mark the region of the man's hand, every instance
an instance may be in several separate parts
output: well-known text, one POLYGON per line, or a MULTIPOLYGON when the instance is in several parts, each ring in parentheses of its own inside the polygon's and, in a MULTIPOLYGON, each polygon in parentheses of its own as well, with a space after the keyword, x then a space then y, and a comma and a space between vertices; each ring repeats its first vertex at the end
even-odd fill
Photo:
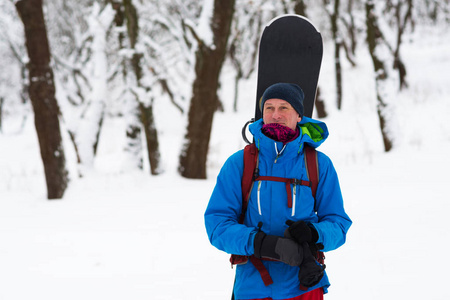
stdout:
POLYGON ((305 242, 302 246, 304 253, 304 258, 301 266, 299 272, 298 276, 300 283, 304 286, 308 288, 312 287, 320 282, 320 281, 324 275, 324 266, 317 264, 315 259, 310 250, 309 244, 305 242))
POLYGON ((285 263, 291 266, 300 266, 303 260, 303 248, 297 243, 291 239, 285 238, 280 237, 272 235, 267 235, 261 231, 256 234, 254 242, 254 247, 255 251, 254 253, 255 257, 260 258, 267 258, 277 260, 285 263))
POLYGON ((285 222, 289 226, 287 230, 286 228, 285 235, 287 237, 292 237, 297 243, 302 244, 305 242, 312 243, 316 243, 318 239, 318 234, 314 227, 307 224, 306 222, 302 221, 297 221, 295 222, 291 220, 289 220, 285 222))

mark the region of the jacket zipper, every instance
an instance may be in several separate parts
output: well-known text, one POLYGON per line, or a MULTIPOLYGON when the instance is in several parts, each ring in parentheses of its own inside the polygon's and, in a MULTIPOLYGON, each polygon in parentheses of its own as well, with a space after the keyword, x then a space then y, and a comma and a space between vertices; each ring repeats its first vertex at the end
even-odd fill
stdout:
POLYGON ((260 217, 262 214, 261 208, 260 197, 261 181, 260 182, 259 180, 258 184, 257 193, 257 198, 258 210, 260 217))
POLYGON ((280 157, 284 150, 286 146, 286 145, 285 143, 280 151, 278 151, 277 146, 276 142, 275 144, 274 142, 275 147, 275 151, 277 155, 275 159, 274 163, 277 163, 278 158, 280 157))
POLYGON ((292 208, 292 212, 291 216, 293 217, 295 215, 296 199, 296 184, 293 184, 293 199, 292 208))

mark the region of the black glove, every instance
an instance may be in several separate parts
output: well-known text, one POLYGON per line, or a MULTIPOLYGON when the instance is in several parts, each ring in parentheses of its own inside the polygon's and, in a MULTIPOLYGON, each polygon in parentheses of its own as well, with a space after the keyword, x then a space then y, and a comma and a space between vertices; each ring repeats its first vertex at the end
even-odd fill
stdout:
POLYGON ((303 221, 299 221, 295 222, 291 220, 289 220, 285 223, 290 226, 284 231, 284 237, 293 239, 297 242, 302 245, 304 242, 308 242, 310 249, 311 253, 315 254, 319 251, 323 249, 323 244, 316 244, 318 239, 318 235, 317 231, 313 225, 309 223, 303 221))
POLYGON ((260 258, 267 258, 277 260, 285 263, 291 266, 300 266, 303 260, 303 248, 292 239, 284 238, 272 235, 267 235, 261 231, 256 234, 254 242, 254 253, 255 257, 260 258))
POLYGON ((316 263, 316 261, 311 252, 308 243, 304 242, 302 246, 304 253, 303 261, 300 267, 300 270, 298 275, 299 279, 301 285, 308 288, 313 286, 317 284, 322 278, 324 274, 324 268, 316 263))
POLYGON ((295 222, 291 220, 289 220, 285 222, 289 226, 285 233, 285 236, 289 236, 293 238, 294 240, 300 244, 302 244, 305 242, 311 243, 315 244, 317 242, 318 238, 318 234, 315 228, 311 225, 303 221, 297 221, 295 222))

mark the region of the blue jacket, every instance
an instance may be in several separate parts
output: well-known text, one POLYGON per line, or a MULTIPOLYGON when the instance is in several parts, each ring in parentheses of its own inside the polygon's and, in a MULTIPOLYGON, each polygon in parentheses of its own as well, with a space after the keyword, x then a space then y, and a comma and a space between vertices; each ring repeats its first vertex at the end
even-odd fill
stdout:
MULTIPOLYGON (((291 186, 295 199, 292 208, 288 208, 285 182, 259 181, 254 183, 243 225, 238 223, 242 207, 241 182, 243 171, 243 149, 228 158, 218 175, 217 182, 205 213, 205 225, 210 242, 217 248, 230 254, 249 255, 254 254, 254 237, 258 229, 258 223, 262 222, 262 231, 271 235, 283 236, 287 220, 304 220, 312 223, 319 235, 318 242, 324 245, 323 251, 334 250, 345 243, 346 234, 352 222, 345 212, 337 174, 330 159, 324 153, 318 152, 319 180, 316 197, 316 209, 310 187, 306 186, 291 186)), ((317 148, 328 136, 328 130, 325 123, 304 117, 298 125, 302 132, 297 139, 286 144, 284 150, 282 143, 270 139, 261 132, 263 121, 259 120, 248 127, 259 150, 259 176, 273 176, 308 180, 304 163, 303 149, 305 143, 317 148)), ((274 282, 270 286, 265 286, 259 273, 251 263, 236 266, 235 299, 250 299, 270 297, 274 299, 283 299, 295 297, 303 293, 299 288, 298 267, 292 267, 281 262, 263 261, 274 282)), ((326 274, 321 281, 309 290, 321 287, 326 291, 330 284, 326 274)))

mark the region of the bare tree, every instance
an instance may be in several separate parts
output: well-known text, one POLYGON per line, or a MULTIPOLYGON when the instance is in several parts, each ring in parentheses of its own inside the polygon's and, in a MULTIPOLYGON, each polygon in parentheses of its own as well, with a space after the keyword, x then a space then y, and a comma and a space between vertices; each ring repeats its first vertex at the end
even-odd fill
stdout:
POLYGON ((188 125, 184 147, 180 156, 179 171, 182 176, 188 178, 206 178, 206 164, 213 117, 215 111, 218 105, 218 99, 217 92, 219 85, 219 77, 226 53, 228 39, 234 10, 235 0, 206 0, 203 9, 203 13, 210 13, 209 24, 212 40, 208 41, 201 37, 194 31, 192 27, 188 27, 196 38, 198 45, 196 53, 195 73, 196 77, 193 84, 192 91, 192 95, 188 118, 188 125), (210 9, 212 12, 204 11, 210 9))
POLYGON ((412 22, 412 16, 413 0, 398 0, 393 4, 393 8, 395 17, 395 21, 397 28, 396 43, 394 53, 394 68, 398 71, 399 79, 399 88, 402 89, 408 86, 406 79, 407 72, 406 67, 401 57, 400 50, 403 39, 403 35, 407 27, 408 23, 412 22))
POLYGON ((55 89, 53 77, 53 71, 50 65, 50 50, 48 41, 42 6, 42 0, 22 0, 16 2, 16 7, 19 14, 24 25, 25 32, 26 46, 29 58, 28 68, 29 72, 29 94, 33 108, 35 117, 35 125, 39 141, 41 156, 43 161, 47 186, 48 199, 58 199, 62 198, 68 183, 68 174, 65 163, 65 157, 60 130, 59 117, 59 108, 55 96, 55 89))
POLYGON ((392 92, 393 80, 392 70, 390 68, 393 64, 390 58, 382 55, 384 53, 390 53, 383 37, 383 34, 378 23, 378 19, 379 17, 375 8, 375 4, 373 0, 368 0, 365 5, 366 9, 367 40, 374 67, 376 84, 377 110, 384 147, 386 152, 390 151, 393 147, 394 139, 392 131, 393 130, 392 125, 393 113, 391 105, 393 98, 392 92))
MULTIPOLYGON (((320 91, 320 86, 317 86, 316 98, 315 101, 314 105, 316 109, 317 115, 320 118, 325 118, 328 114, 326 110, 325 102, 320 91)), ((292 0, 294 4, 294 13, 305 17, 308 17, 307 10, 307 5, 304 0, 292 0)))
POLYGON ((138 18, 137 14, 132 2, 128 0, 108 0, 115 11, 114 23, 117 29, 118 46, 118 50, 128 54, 119 56, 120 64, 119 68, 114 77, 119 77, 118 81, 121 85, 120 96, 123 100, 124 106, 124 118, 126 121, 126 145, 124 150, 127 155, 126 168, 132 169, 134 168, 143 169, 143 158, 142 135, 140 116, 139 95, 136 91, 139 87, 139 81, 142 76, 142 70, 140 62, 142 56, 135 49, 139 33, 138 18))
POLYGON ((78 144, 80 152, 82 167, 90 169, 93 165, 97 151, 100 134, 103 124, 106 106, 106 101, 108 97, 108 70, 109 62, 107 54, 108 44, 108 32, 111 27, 114 14, 111 5, 101 5, 94 2, 92 8, 91 14, 87 17, 88 25, 91 31, 89 49, 90 53, 89 57, 90 63, 87 67, 88 74, 91 85, 90 93, 88 95, 86 105, 81 115, 82 121, 79 125, 78 130, 78 144))
POLYGON ((330 19, 332 36, 334 43, 334 64, 335 68, 336 98, 337 108, 341 110, 342 104, 342 99, 343 95, 342 86, 342 69, 340 56, 340 52, 342 45, 342 38, 340 35, 338 24, 340 16, 339 12, 340 10, 340 0, 335 0, 332 8, 329 0, 323 0, 324 7, 330 19))
POLYGON ((3 108, 4 98, 0 96, 0 134, 2 131, 2 126, 3 108))
POLYGON ((24 40, 23 25, 19 18, 17 18, 17 10, 13 2, 7 3, 4 1, 0 6, 1 13, 0 20, 0 56, 2 60, 2 71, 0 74, 0 96, 3 100, 3 106, 1 110, 3 114, 3 125, 5 125, 9 116, 14 115, 15 120, 21 119, 20 126, 16 132, 18 133, 22 131, 30 114, 31 109, 28 92, 29 86, 27 63, 28 59, 24 40))
MULTIPOLYGON (((140 33, 139 20, 139 16, 135 6, 131 0, 123 0, 124 15, 128 35, 129 47, 131 49, 132 53, 130 60, 130 64, 133 75, 132 79, 128 75, 128 80, 132 80, 129 84, 137 105, 138 118, 144 130, 146 140, 148 157, 149 159, 151 174, 156 175, 160 173, 160 157, 158 137, 153 112, 153 100, 144 99, 143 98, 152 97, 146 93, 146 90, 151 90, 151 86, 145 86, 141 83, 144 76, 142 66, 143 54, 137 48, 140 33)), ((131 130, 135 131, 138 129, 134 123, 132 126, 131 130)), ((131 131, 127 130, 127 135, 131 131)))
POLYGON ((111 5, 87 0, 81 0, 76 2, 64 1, 49 1, 45 3, 49 14, 49 34, 51 38, 54 59, 55 75, 64 123, 73 144, 78 164, 78 174, 81 178, 94 164, 110 92, 109 85, 110 78, 109 74, 114 67, 111 61, 109 52, 111 48, 109 36, 112 28, 114 13, 111 5))
POLYGON ((342 22, 346 29, 346 35, 349 40, 349 47, 344 41, 343 45, 346 53, 347 59, 351 62, 354 67, 355 64, 353 58, 355 54, 357 43, 357 31, 354 14, 360 11, 355 8, 355 0, 347 0, 346 14, 340 18, 342 22))
POLYGON ((307 15, 307 11, 306 13, 307 6, 304 0, 292 0, 294 3, 294 12, 299 15, 305 16, 306 17, 307 15))
POLYGON ((450 21, 450 1, 446 0, 425 0, 421 1, 416 1, 414 5, 422 6, 421 13, 425 18, 429 18, 431 20, 436 24, 442 21, 448 24, 450 21))
POLYGON ((255 71, 257 64, 258 47, 263 25, 264 19, 263 13, 260 5, 248 5, 248 3, 237 3, 236 11, 240 11, 240 14, 235 14, 232 26, 230 46, 229 45, 228 55, 233 66, 236 72, 234 86, 235 90, 233 108, 236 113, 237 110, 238 102, 239 82, 243 79, 248 79, 255 71))

